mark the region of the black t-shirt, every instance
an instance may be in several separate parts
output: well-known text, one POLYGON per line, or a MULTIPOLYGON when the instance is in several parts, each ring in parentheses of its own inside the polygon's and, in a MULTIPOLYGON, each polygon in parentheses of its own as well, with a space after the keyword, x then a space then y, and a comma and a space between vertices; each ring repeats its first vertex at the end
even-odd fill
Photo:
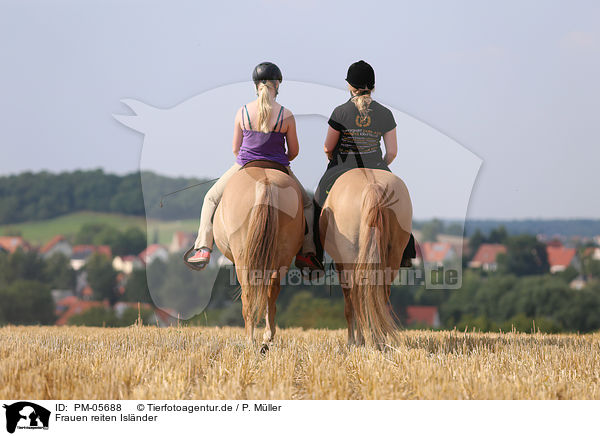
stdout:
POLYGON ((387 108, 373 100, 370 104, 367 116, 363 118, 360 114, 354 103, 350 99, 345 103, 335 108, 328 122, 333 129, 340 131, 340 137, 333 154, 349 155, 347 154, 359 154, 368 158, 377 156, 381 158, 381 153, 380 140, 383 134, 395 128, 396 124, 392 112, 387 108))

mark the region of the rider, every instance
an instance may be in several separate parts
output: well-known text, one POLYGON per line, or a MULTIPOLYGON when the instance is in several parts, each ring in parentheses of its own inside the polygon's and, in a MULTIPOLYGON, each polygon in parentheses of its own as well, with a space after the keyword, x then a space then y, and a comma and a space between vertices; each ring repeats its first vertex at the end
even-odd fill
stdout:
MULTIPOLYGON (((318 226, 321 210, 329 192, 336 180, 345 172, 354 168, 367 168, 391 171, 388 166, 395 158, 397 153, 396 123, 390 110, 372 99, 371 94, 375 85, 375 74, 373 68, 366 62, 361 60, 350 65, 346 79, 351 96, 347 102, 335 108, 328 122, 329 126, 324 146, 324 150, 329 160, 326 172, 321 179, 315 193, 315 208, 314 229, 315 241, 319 260, 323 259, 323 249, 320 242, 318 226), (386 154, 382 156, 380 140, 383 136, 386 154)), ((410 259, 417 257, 412 234, 402 260, 402 266, 410 266, 410 259)))
POLYGON ((213 244, 213 217, 228 181, 239 169, 249 162, 259 160, 268 160, 284 166, 290 175, 298 184, 302 193, 304 213, 307 223, 307 230, 301 250, 296 257, 296 266, 322 270, 322 266, 315 256, 316 252, 312 232, 312 222, 314 215, 313 202, 289 167, 289 162, 299 154, 299 148, 295 120, 292 112, 275 101, 282 78, 281 70, 274 63, 264 62, 255 67, 252 78, 256 87, 257 99, 245 105, 237 111, 234 124, 233 151, 237 161, 215 184, 206 194, 201 213, 198 235, 194 245, 196 252, 188 261, 203 267, 209 263, 213 244), (287 141, 287 153, 285 146, 287 141))

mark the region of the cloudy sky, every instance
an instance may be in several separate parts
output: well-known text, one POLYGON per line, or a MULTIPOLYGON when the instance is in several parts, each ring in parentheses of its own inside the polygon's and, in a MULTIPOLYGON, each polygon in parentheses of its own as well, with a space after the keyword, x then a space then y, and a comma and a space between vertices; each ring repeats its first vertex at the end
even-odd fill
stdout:
MULTIPOLYGON (((162 1, 62 1, 2 0, 0 7, 0 175, 45 169, 52 171, 98 168, 121 174, 139 169, 143 136, 118 122, 112 115, 132 113, 120 100, 130 98, 161 109, 173 108, 213 88, 248 80, 254 64, 269 59, 281 66, 285 79, 343 89, 346 69, 354 60, 365 59, 375 67, 377 78, 375 98, 451 138, 483 161, 473 187, 468 213, 471 218, 600 217, 600 202, 597 193, 600 156, 600 30, 600 1, 516 1, 356 2, 284 1, 226 2, 162 1)), ((182 167, 154 168, 167 174, 190 174, 189 162, 197 161, 197 176, 212 175, 226 169, 230 144, 202 144, 181 158, 182 167)), ((324 121, 302 123, 307 140, 296 163, 307 186, 313 188, 324 169, 321 139, 324 135, 324 121)), ((400 143, 399 165, 415 165, 424 180, 441 168, 434 162, 410 162, 412 144, 400 143)), ((447 217, 457 216, 449 206, 447 217)), ((452 184, 454 178, 449 171, 447 183, 452 184)))

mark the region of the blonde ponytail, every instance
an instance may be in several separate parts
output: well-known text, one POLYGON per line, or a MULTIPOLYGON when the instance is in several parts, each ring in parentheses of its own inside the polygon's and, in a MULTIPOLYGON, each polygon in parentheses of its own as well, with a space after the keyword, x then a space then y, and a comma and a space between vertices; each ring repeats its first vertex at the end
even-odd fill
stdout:
POLYGON ((269 123, 271 115, 273 99, 272 101, 269 87, 270 88, 277 90, 277 86, 275 81, 267 81, 266 83, 260 82, 257 89, 258 93, 258 130, 265 133, 269 133, 271 130, 269 123))
POLYGON ((372 101, 371 94, 371 90, 357 89, 351 86, 352 100, 360 114, 361 120, 362 122, 367 118, 368 114, 371 110, 369 107, 372 101))

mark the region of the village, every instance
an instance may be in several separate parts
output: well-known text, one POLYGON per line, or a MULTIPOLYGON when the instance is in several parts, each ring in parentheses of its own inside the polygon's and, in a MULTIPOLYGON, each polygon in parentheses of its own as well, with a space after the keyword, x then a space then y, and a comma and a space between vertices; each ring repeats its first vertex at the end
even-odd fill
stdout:
MULTIPOLYGON (((169 245, 151 243, 142 252, 114 256, 109 245, 72 244, 66 236, 57 235, 41 246, 33 245, 20 236, 0 236, 0 253, 12 254, 18 250, 37 253, 43 260, 58 256, 66 258, 76 277, 74 289, 52 289, 51 294, 55 306, 56 326, 66 325, 73 316, 82 314, 94 307, 112 308, 118 317, 125 309, 152 312, 151 322, 163 327, 179 322, 166 311, 155 307, 150 301, 120 301, 129 279, 134 272, 143 273, 146 267, 156 261, 167 262, 171 256, 178 258, 194 243, 195 235, 187 232, 175 231, 169 245), (115 300, 101 299, 88 281, 86 264, 94 254, 109 259, 116 274, 115 300)), ((475 246, 472 239, 451 235, 437 234, 434 241, 417 242, 417 258, 413 260, 413 268, 442 266, 458 261, 468 270, 476 270, 486 274, 492 274, 498 270, 500 257, 508 255, 506 244, 483 242, 475 246)), ((584 260, 600 261, 600 235, 592 239, 562 238, 558 235, 551 236, 537 235, 536 239, 545 247, 549 274, 553 275, 570 271, 569 286, 573 291, 582 290, 593 277, 583 269, 584 260)), ((441 326, 438 307, 431 305, 412 305, 405 306, 405 324, 437 328, 441 326)), ((214 263, 218 267, 228 264, 228 260, 219 254, 214 263)), ((416 229, 414 233, 417 241, 424 236, 416 229)))

